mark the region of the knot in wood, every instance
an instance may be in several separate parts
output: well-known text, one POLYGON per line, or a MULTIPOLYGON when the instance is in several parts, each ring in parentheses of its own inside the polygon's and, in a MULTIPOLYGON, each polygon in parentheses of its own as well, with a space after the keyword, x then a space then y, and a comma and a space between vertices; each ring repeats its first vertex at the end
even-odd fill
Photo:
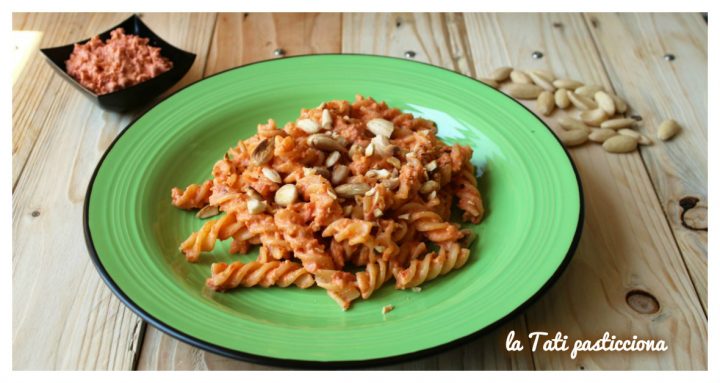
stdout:
POLYGON ((649 293, 641 290, 631 290, 626 296, 626 301, 629 306, 635 311, 642 314, 653 314, 659 311, 660 307, 659 303, 655 297, 649 293))

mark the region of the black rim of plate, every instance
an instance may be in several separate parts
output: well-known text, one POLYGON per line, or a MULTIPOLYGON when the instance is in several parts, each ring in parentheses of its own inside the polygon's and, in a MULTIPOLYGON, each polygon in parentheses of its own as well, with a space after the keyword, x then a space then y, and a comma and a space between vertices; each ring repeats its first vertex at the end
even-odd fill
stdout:
POLYGON ((161 103, 178 93, 209 78, 231 71, 271 61, 288 60, 311 56, 363 56, 404 61, 420 65, 425 65, 471 79, 482 86, 490 87, 473 77, 431 64, 394 57, 366 54, 310 54, 259 61, 239 66, 222 71, 189 84, 177 90, 137 117, 116 137, 101 158, 91 177, 85 197, 83 212, 83 224, 86 243, 91 259, 104 282, 118 298, 136 314, 144 320, 163 332, 190 345, 227 357, 243 361, 278 367, 310 369, 347 369, 379 366, 399 363, 430 356, 470 342, 506 323, 535 303, 560 277, 572 258, 580 240, 584 218, 584 200, 581 182, 577 169, 568 152, 553 131, 536 115, 520 102, 495 89, 491 88, 502 96, 506 97, 520 105, 551 133, 565 153, 573 169, 577 182, 579 197, 579 211, 575 234, 566 255, 552 276, 529 298, 515 309, 493 323, 465 336, 440 345, 409 353, 374 359, 338 361, 314 361, 276 358, 233 350, 196 338, 168 325, 145 311, 125 294, 110 276, 101 262, 95 249, 89 226, 89 202, 96 176, 106 157, 124 134, 140 119, 161 103))

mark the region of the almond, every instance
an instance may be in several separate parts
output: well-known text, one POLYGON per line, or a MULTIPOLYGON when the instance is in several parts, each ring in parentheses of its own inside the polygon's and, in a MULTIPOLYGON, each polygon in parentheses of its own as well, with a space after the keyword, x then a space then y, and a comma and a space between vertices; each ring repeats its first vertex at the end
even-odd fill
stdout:
POLYGON ((628 128, 633 127, 636 123, 635 119, 627 118, 619 118, 607 120, 601 123, 600 127, 602 128, 613 129, 618 130, 616 129, 628 128))
POLYGON ((639 141, 641 136, 642 135, 638 132, 631 129, 624 128, 617 131, 620 134, 632 137, 639 141))
POLYGON ((275 183, 280 183, 283 181, 282 180, 278 172, 273 169, 265 167, 262 170, 263 175, 271 181, 275 183))
POLYGON ((499 85, 497 81, 487 78, 478 78, 478 80, 487 85, 493 88, 497 89, 499 85))
POLYGON ((393 123, 384 119, 377 118, 367 121, 367 127, 374 135, 379 136, 383 136, 389 138, 391 137, 394 130, 394 126, 393 123))
POLYGON ((296 122, 297 127, 309 134, 313 134, 318 132, 320 129, 320 125, 316 122, 314 120, 308 119, 301 119, 296 122))
POLYGON ((346 165, 338 164, 333 169, 330 180, 334 186, 340 184, 346 180, 349 174, 349 169, 346 165))
POLYGON ((594 98, 600 109, 602 109, 609 116, 613 116, 616 111, 615 104, 613 100, 608 93, 603 91, 599 91, 595 93, 594 98))
POLYGON ((535 71, 530 71, 528 75, 534 83, 542 88, 547 91, 552 92, 556 89, 555 88, 550 80, 546 78, 542 75, 535 71))
POLYGON ((338 151, 334 151, 326 158, 325 165, 328 167, 332 167, 340 158, 340 154, 338 151))
POLYGON ((662 122, 658 128, 657 136, 660 140, 664 141, 668 140, 677 134, 681 129, 680 125, 673 119, 669 119, 662 122))
POLYGON ((509 76, 513 69, 510 67, 499 67, 494 70, 488 77, 489 79, 499 83, 507 80, 509 76))
POLYGON ((321 119, 321 124, 322 128, 328 130, 332 128, 332 120, 330 112, 328 109, 323 109, 321 119))
POLYGON ((629 136, 623 135, 616 135, 609 138, 603 143, 603 147, 607 152, 614 153, 626 153, 634 151, 637 147, 637 139, 629 136))
POLYGON ((589 140, 594 142, 601 143, 605 142, 609 138, 616 135, 617 133, 616 131, 611 129, 597 128, 592 128, 589 136, 589 140))
POLYGON ((568 90, 563 88, 562 88, 555 90, 554 98, 556 106, 561 109, 564 109, 570 106, 570 101, 568 97, 568 90))
POLYGON ((514 82, 509 84, 504 88, 504 92, 512 97, 519 99, 536 99, 543 90, 543 89, 535 85, 527 83, 516 83, 514 82))
POLYGON ((510 74, 510 78, 513 83, 526 84, 532 84, 532 80, 525 72, 515 69, 516 70, 512 70, 510 74))
POLYGON ((276 191, 275 196, 275 203, 281 206, 286 207, 298 200, 298 192, 296 186, 293 184, 285 184, 276 191))
POLYGON ((537 99, 536 108, 538 112, 546 116, 548 116, 553 112, 555 105, 554 97, 552 92, 546 90, 546 91, 541 92, 537 99))
POLYGON ((247 201, 247 208, 249 213, 252 214, 258 214, 263 212, 266 210, 267 206, 265 202, 253 199, 251 199, 247 201))
POLYGON ((598 109, 589 110, 581 112, 580 115, 581 120, 586 124, 592 126, 600 126, 603 121, 607 120, 608 117, 604 110, 598 108, 598 109))
POLYGON ((582 122, 576 119, 567 116, 563 116, 557 119, 560 126, 564 129, 569 131, 572 130, 580 130, 589 133, 590 129, 582 122))
POLYGON ((568 92, 568 97, 571 103, 577 108, 581 110, 591 110, 597 108, 597 104, 591 99, 583 95, 572 92, 568 92))
POLYGON ((574 90, 584 85, 583 84, 583 83, 573 80, 567 79, 560 79, 553 81, 553 85, 557 88, 567 89, 570 90, 574 90))
POLYGON ((563 130, 556 132, 559 139, 565 146, 570 147, 580 145, 584 143, 588 140, 588 132, 584 130, 576 129, 566 131, 563 130))
POLYGON ((548 71, 540 69, 536 69, 532 71, 532 72, 542 77, 551 83, 556 80, 556 76, 552 73, 548 71))
POLYGON ((626 112, 628 108, 626 102, 622 99, 616 95, 612 94, 610 94, 610 96, 613 100, 615 105, 616 112, 620 114, 622 114, 626 112))
POLYGON ((591 98, 599 91, 603 90, 602 86, 598 85, 584 85, 579 87, 574 90, 574 93, 590 98, 591 98))

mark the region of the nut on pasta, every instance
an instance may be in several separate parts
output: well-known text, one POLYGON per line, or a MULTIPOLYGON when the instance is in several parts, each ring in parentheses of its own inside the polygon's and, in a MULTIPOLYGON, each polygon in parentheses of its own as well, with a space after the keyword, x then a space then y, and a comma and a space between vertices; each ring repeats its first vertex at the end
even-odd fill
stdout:
MULTIPOLYGON (((474 151, 469 147, 441 141, 435 122, 408 114, 368 97, 357 96, 354 101, 332 100, 314 108, 302 109, 297 119, 279 128, 273 119, 257 126, 257 134, 239 141, 212 167, 212 179, 170 191, 173 205, 184 210, 200 209, 202 214, 217 213, 179 245, 188 262, 198 262, 205 253, 213 251, 218 241, 230 240, 230 254, 246 254, 258 246, 257 258, 251 262, 212 263, 206 285, 217 292, 236 291, 253 287, 323 288, 332 300, 345 311, 357 300, 373 299, 373 293, 393 280, 396 289, 419 291, 419 286, 464 266, 469 259, 473 233, 450 218, 453 205, 462 212, 462 222, 479 224, 484 215, 484 206, 471 160, 474 151)), ((393 305, 386 305, 383 312, 391 310, 393 305)))

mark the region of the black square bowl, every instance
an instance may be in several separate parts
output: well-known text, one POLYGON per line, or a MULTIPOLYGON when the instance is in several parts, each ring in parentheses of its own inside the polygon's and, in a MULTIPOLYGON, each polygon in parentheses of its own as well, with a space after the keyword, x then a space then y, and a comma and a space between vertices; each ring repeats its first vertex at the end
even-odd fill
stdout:
MULTIPOLYGON (((161 54, 173 63, 173 68, 155 77, 127 88, 102 95, 98 95, 83 86, 67 73, 65 62, 70 56, 74 48, 75 43, 57 47, 40 49, 57 72, 78 89, 104 109, 119 112, 124 112, 148 103, 179 81, 188 71, 196 58, 195 54, 181 50, 164 41, 145 25, 137 15, 133 15, 125 21, 98 35, 104 41, 110 38, 110 32, 119 27, 123 28, 126 34, 132 34, 149 39, 149 45, 161 48, 161 54)), ((83 44, 90 40, 89 38, 76 43, 83 44)))

